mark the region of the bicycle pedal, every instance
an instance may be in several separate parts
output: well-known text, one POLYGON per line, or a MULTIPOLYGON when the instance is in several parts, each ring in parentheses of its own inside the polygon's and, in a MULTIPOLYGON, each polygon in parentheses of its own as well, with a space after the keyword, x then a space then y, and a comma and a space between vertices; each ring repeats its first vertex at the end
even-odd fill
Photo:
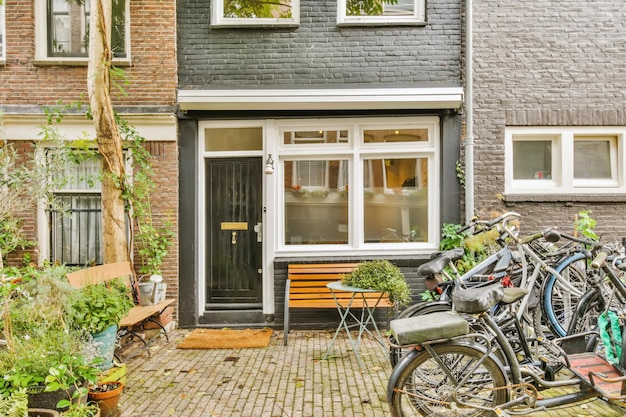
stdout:
POLYGON ((498 407, 497 406, 494 410, 494 412, 496 415, 497 416, 505 417, 509 417, 509 414, 505 412, 505 411, 498 407))

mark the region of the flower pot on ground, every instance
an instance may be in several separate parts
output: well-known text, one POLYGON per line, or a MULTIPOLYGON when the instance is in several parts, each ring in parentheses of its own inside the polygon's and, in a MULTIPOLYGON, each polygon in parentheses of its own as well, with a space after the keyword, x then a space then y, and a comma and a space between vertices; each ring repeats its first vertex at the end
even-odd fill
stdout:
POLYGON ((130 310, 134 305, 130 294, 130 289, 122 279, 119 279, 100 283, 87 285, 79 289, 73 294, 71 302, 72 323, 90 333, 100 351, 101 363, 97 365, 101 371, 109 369, 113 366, 113 362, 117 325, 122 318, 127 315, 130 310))
POLYGON ((117 409, 120 396, 123 390, 123 384, 118 381, 104 381, 90 386, 88 396, 89 401, 96 403, 100 407, 101 417, 114 417, 117 413, 117 409))
POLYGON ((92 336, 98 356, 102 358, 102 362, 95 365, 101 370, 104 371, 111 369, 113 366, 114 354, 116 342, 118 325, 112 325, 101 332, 92 334, 92 336))

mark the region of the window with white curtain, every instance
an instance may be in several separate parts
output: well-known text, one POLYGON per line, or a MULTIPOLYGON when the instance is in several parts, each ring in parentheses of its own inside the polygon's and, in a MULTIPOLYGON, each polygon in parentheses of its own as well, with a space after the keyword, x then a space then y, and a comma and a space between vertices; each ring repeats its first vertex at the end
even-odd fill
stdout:
POLYGON ((63 209, 50 212, 50 243, 51 261, 69 265, 83 266, 90 264, 103 264, 103 248, 101 202, 101 186, 100 177, 102 169, 102 164, 100 158, 88 158, 74 165, 61 175, 68 179, 64 186, 54 192, 54 197, 63 209))
POLYGON ((438 119, 433 117, 416 117, 412 118, 384 118, 302 121, 300 126, 297 121, 277 122, 282 142, 278 152, 281 164, 276 174, 282 176, 282 225, 283 231, 279 245, 286 250, 323 250, 322 245, 343 245, 355 249, 403 249, 435 246, 437 236, 438 190, 439 179, 437 154, 439 140, 438 119))

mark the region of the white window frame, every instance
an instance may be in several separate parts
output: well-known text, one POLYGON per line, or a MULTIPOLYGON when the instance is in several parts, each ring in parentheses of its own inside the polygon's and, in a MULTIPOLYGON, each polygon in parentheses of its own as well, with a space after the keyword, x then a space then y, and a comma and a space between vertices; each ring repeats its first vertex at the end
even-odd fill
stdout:
POLYGON ((426 0, 413 0, 414 6, 414 10, 412 15, 402 16, 387 15, 385 16, 348 16, 346 12, 347 0, 338 0, 337 11, 337 19, 338 25, 348 26, 353 25, 359 26, 378 25, 400 24, 403 25, 425 25, 426 21, 426 0))
POLYGON ((292 0, 292 18, 230 18, 224 17, 224 0, 212 0, 211 26, 218 27, 262 27, 285 26, 289 26, 294 27, 300 25, 300 4, 299 0, 292 0))
MULTIPOLYGON (((48 25, 47 0, 35 0, 35 59, 34 63, 40 65, 87 65, 88 61, 88 56, 75 57, 57 56, 48 56, 48 25)), ((125 5, 126 9, 125 12, 126 22, 125 27, 126 31, 125 38, 125 44, 126 58, 113 57, 113 62, 119 65, 129 64, 131 60, 131 37, 130 0, 127 0, 125 5)))
POLYGON ((505 132, 505 194, 581 194, 626 193, 626 182, 625 169, 626 153, 624 141, 626 134, 626 127, 506 127, 505 132), (513 144, 514 140, 552 140, 552 179, 542 179, 514 180, 513 175, 513 144), (574 144, 576 140, 606 140, 610 138, 616 138, 610 142, 611 179, 574 179, 574 144))
POLYGON ((276 171, 272 176, 276 190, 274 194, 276 199, 276 227, 275 254, 282 256, 312 254, 337 254, 337 252, 391 254, 414 253, 421 251, 430 251, 437 248, 440 237, 439 223, 440 215, 440 143, 440 121, 438 117, 398 117, 363 119, 349 119, 283 120, 277 120, 271 130, 276 133, 278 146, 272 149, 278 162, 276 171), (283 184, 284 184, 282 164, 285 160, 316 159, 328 160, 346 160, 352 182, 347 186, 349 206, 348 228, 349 232, 348 244, 342 245, 302 245, 284 244, 284 227, 285 221, 283 184), (408 158, 428 158, 428 210, 429 228, 427 241, 421 242, 365 243, 362 221, 364 217, 364 192, 355 193, 354 190, 364 190, 363 165, 373 159, 405 159, 408 158), (349 141, 328 144, 283 144, 284 132, 299 131, 326 130, 326 131, 345 130, 349 131, 349 141), (385 142, 363 143, 364 131, 370 130, 403 129, 414 129, 423 128, 428 129, 428 141, 416 142, 385 142))

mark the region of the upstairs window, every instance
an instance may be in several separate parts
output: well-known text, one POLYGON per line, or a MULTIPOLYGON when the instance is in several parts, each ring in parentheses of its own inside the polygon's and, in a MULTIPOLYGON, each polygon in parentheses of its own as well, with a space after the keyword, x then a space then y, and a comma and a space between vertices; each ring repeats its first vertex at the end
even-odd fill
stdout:
MULTIPOLYGON (((62 0, 36 0, 37 10, 37 22, 46 22, 36 26, 37 38, 37 58, 88 58, 90 7, 90 1, 62 0)), ((114 58, 123 59, 128 57, 129 26, 128 21, 128 0, 112 0, 112 22, 111 45, 114 58)))
POLYGON ((414 24, 416 25, 425 23, 425 0, 339 0, 338 7, 338 23, 348 25, 366 25, 389 24, 414 24))
POLYGON ((213 0, 212 7, 213 12, 211 22, 213 26, 252 26, 299 25, 299 0, 213 0))

